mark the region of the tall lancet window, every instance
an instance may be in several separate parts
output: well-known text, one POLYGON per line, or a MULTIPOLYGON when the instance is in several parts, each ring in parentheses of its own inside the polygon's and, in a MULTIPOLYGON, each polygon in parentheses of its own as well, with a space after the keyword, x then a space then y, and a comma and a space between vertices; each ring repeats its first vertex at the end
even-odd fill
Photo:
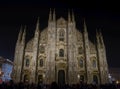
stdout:
POLYGON ((62 49, 59 50, 59 55, 60 57, 64 57, 64 50, 62 49))
POLYGON ((82 69, 84 64, 84 63, 82 58, 81 58, 79 63, 81 64, 79 64, 82 69))
POLYGON ((40 59, 39 62, 39 66, 42 67, 43 67, 43 59, 40 59))
POLYGON ((64 33, 65 35, 64 30, 60 30, 59 33, 59 41, 64 41, 64 33))
POLYGON ((25 65, 27 66, 25 67, 29 67, 30 61, 29 59, 26 59, 25 65))
POLYGON ((97 66, 96 60, 93 60, 92 62, 93 68, 96 68, 97 66))

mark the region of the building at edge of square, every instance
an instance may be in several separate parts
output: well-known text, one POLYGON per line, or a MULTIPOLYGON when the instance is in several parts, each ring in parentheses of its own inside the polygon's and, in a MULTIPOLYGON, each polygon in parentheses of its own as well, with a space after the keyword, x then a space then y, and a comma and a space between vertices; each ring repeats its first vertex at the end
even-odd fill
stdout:
POLYGON ((87 27, 87 26, 84 19, 83 24, 83 31, 81 31, 76 28, 76 24, 75 17, 73 11, 72 13, 68 12, 68 17, 67 22, 62 16, 58 19, 56 19, 55 9, 54 12, 50 10, 48 22, 48 26, 44 29, 41 30, 40 27, 39 18, 38 18, 34 35, 34 37, 27 42, 26 41, 26 29, 25 27, 23 32, 22 26, 19 33, 17 42, 16 43, 14 60, 13 79, 16 83, 22 81, 22 82, 35 83, 40 83, 51 84, 51 82, 55 81, 60 84, 75 84, 81 81, 85 82, 89 84, 94 83, 103 84, 108 83, 108 66, 106 56, 106 51, 105 46, 101 32, 96 32, 96 38, 95 42, 90 41, 88 36, 87 27))

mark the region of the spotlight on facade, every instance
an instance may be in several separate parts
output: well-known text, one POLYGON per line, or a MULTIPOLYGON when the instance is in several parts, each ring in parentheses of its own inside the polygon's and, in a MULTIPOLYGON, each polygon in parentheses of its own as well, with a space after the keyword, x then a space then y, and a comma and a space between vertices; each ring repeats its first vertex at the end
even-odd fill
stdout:
POLYGON ((80 75, 79 74, 77 75, 78 79, 80 79, 80 75))
POLYGON ((117 79, 116 84, 119 84, 120 83, 117 79))
POLYGON ((45 74, 43 74, 43 78, 45 78, 45 74))

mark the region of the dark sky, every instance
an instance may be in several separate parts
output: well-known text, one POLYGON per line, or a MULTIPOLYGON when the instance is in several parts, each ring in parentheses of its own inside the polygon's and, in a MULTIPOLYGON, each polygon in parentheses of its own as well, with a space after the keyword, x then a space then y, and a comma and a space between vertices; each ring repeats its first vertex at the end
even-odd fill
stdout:
POLYGON ((97 29, 101 29, 106 47, 107 58, 109 67, 120 67, 120 56, 119 58, 120 52, 119 53, 120 47, 120 39, 119 41, 120 35, 120 13, 119 4, 118 6, 117 2, 105 2, 101 0, 98 0, 94 2, 83 1, 77 2, 75 0, 68 3, 66 0, 66 2, 61 0, 61 1, 58 0, 57 2, 52 0, 43 0, 41 3, 41 0, 37 1, 30 1, 15 0, 17 1, 9 0, 11 1, 3 0, 5 1, 0 1, 0 56, 13 60, 14 56, 14 53, 15 45, 20 27, 22 24, 23 26, 26 25, 27 27, 27 38, 31 38, 33 35, 35 29, 37 17, 39 16, 40 20, 40 25, 41 29, 45 28, 47 26, 47 22, 48 18, 49 8, 55 8, 56 10, 57 17, 58 19, 61 15, 62 16, 65 18, 67 17, 67 13, 68 9, 73 9, 76 17, 77 28, 81 30, 82 26, 81 24, 83 19, 81 18, 85 18, 86 19, 86 23, 88 27, 88 31, 90 34, 90 36, 95 35, 96 28, 97 29))

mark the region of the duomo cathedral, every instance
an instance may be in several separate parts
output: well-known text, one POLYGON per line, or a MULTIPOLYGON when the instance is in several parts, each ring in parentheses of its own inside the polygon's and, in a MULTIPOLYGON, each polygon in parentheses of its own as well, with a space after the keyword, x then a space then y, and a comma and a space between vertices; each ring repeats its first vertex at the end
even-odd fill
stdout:
POLYGON ((27 42, 26 41, 26 30, 25 28, 23 32, 22 29, 20 30, 16 44, 15 50, 13 75, 13 79, 17 84, 17 82, 21 82, 36 83, 36 84, 41 83, 50 84, 54 81, 55 81, 59 84, 75 84, 80 82, 81 81, 85 82, 89 84, 93 83, 102 84, 108 83, 108 66, 106 57, 106 53, 105 46, 101 32, 96 32, 96 41, 94 42, 91 41, 88 36, 87 27, 84 19, 83 24, 83 30, 81 31, 76 28, 76 24, 75 17, 73 12, 69 13, 68 11, 68 19, 66 20, 62 17, 56 20, 56 16, 55 11, 50 10, 48 22, 48 26, 44 29, 41 30, 39 27, 40 27, 39 19, 37 20, 36 27, 34 34, 34 37, 32 38, 27 42))

